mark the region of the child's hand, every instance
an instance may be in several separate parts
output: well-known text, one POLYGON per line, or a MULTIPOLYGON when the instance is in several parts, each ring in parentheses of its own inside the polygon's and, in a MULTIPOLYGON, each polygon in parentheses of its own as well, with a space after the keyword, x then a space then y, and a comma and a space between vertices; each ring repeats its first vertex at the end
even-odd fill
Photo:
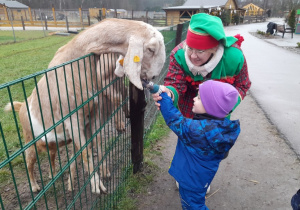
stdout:
POLYGON ((162 91, 162 92, 166 92, 169 97, 171 97, 172 96, 171 91, 171 90, 166 87, 161 85, 160 87, 162 91))
MULTIPOLYGON (((156 105, 158 110, 160 110, 160 104, 157 102, 163 98, 159 95, 161 94, 156 93, 154 94, 152 94, 153 100, 155 101, 155 105, 156 105)), ((169 97, 171 97, 171 93, 170 89, 169 89, 162 85, 160 85, 160 88, 162 92, 166 92, 169 97)))

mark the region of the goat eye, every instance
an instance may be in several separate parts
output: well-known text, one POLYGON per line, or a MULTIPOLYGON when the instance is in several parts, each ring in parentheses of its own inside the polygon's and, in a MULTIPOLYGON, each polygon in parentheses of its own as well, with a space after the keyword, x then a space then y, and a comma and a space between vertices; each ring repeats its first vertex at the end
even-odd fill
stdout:
POLYGON ((155 50, 150 48, 148 48, 148 51, 153 54, 154 54, 155 50))

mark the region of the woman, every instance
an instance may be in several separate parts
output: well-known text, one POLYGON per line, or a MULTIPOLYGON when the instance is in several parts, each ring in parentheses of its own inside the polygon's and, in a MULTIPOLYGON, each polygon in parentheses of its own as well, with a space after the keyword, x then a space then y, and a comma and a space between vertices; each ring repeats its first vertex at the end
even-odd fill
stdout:
MULTIPOLYGON (((192 108, 193 104, 193 99, 197 94, 198 85, 207 80, 214 80, 228 83, 234 86, 239 91, 239 98, 237 103, 233 109, 242 101, 251 85, 248 74, 248 70, 246 60, 240 47, 243 38, 239 36, 238 38, 232 37, 226 37, 222 22, 218 17, 202 13, 199 13, 192 16, 187 34, 187 39, 173 49, 170 59, 169 69, 163 84, 167 87, 167 93, 172 99, 174 103, 185 117, 193 118, 192 108)), ((158 109, 160 105, 156 102, 162 98, 157 94, 152 94, 153 98, 158 109)))

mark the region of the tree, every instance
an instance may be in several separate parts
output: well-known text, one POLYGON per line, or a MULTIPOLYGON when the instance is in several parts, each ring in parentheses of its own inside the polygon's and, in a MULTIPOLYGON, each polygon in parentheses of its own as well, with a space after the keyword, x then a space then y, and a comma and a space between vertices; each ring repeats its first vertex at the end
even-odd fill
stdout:
POLYGON ((292 10, 289 15, 288 20, 288 24, 291 28, 295 29, 296 23, 296 14, 295 9, 292 9, 292 10))
POLYGON ((228 26, 230 23, 230 11, 228 10, 223 10, 221 13, 220 18, 224 26, 228 26))

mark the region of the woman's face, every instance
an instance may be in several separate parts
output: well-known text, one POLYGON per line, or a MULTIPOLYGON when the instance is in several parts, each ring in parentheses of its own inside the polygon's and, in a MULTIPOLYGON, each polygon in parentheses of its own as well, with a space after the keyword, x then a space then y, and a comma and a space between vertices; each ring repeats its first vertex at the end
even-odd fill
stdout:
POLYGON ((186 51, 189 58, 193 65, 198 66, 200 66, 207 62, 210 57, 212 53, 212 51, 211 49, 205 50, 198 50, 190 47, 186 45, 186 51))

